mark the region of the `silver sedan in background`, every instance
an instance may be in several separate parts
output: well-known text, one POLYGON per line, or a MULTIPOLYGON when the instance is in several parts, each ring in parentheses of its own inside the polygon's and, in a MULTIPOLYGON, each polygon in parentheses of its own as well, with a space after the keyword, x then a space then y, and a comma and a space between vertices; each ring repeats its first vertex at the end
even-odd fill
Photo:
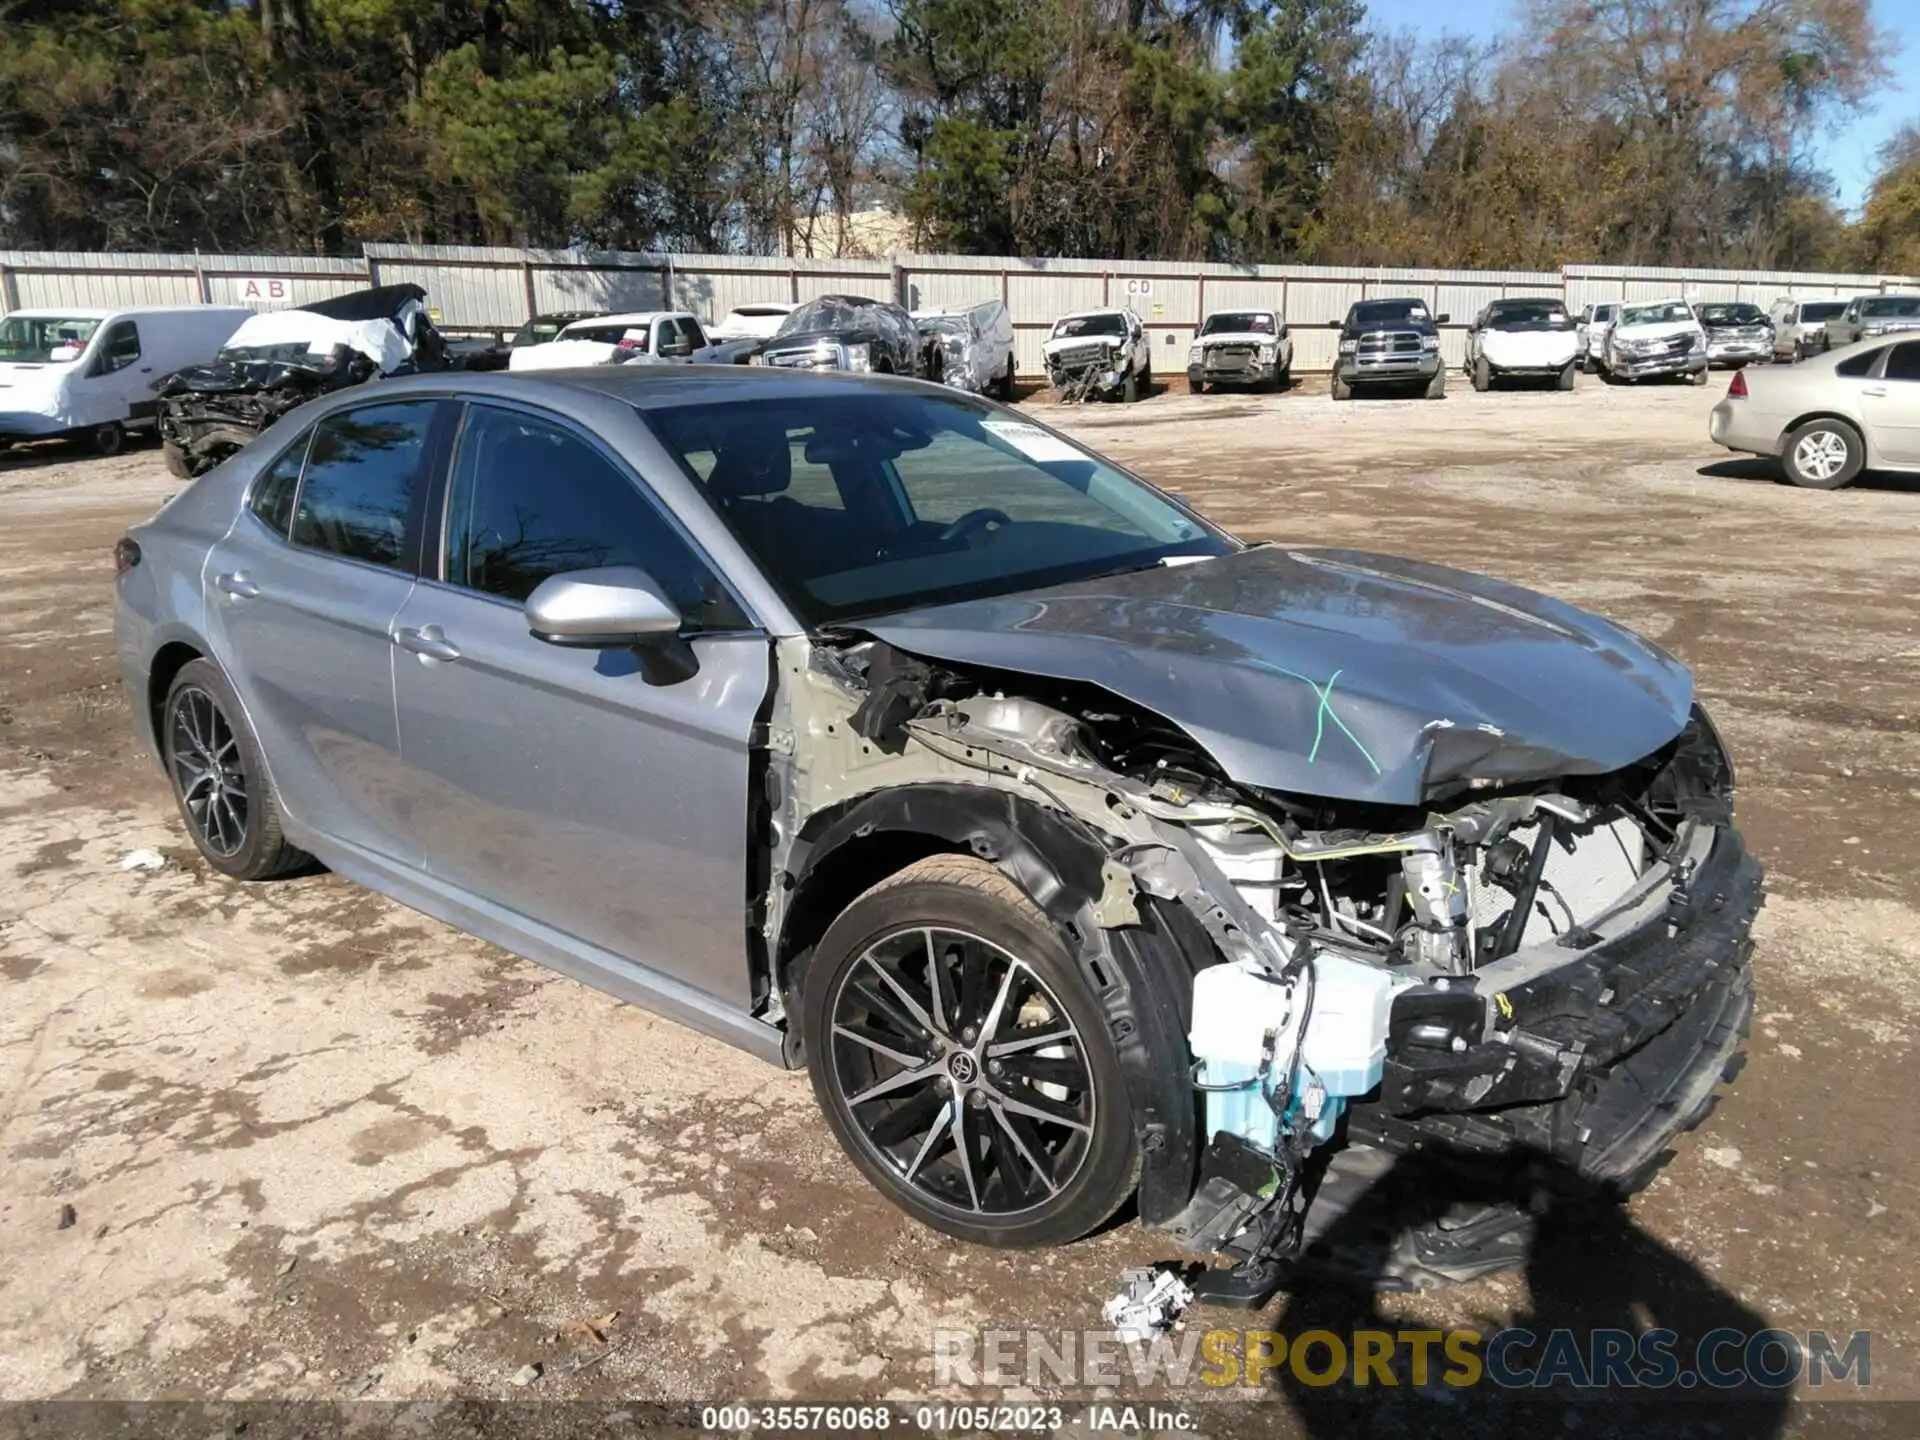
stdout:
POLYGON ((1779 459, 1786 479, 1805 488, 1836 489, 1849 484, 1865 470, 1920 472, 1920 337, 1910 340, 1867 341, 1811 357, 1790 368, 1753 368, 1736 372, 1727 393, 1710 414, 1710 438, 1729 449, 1779 459))

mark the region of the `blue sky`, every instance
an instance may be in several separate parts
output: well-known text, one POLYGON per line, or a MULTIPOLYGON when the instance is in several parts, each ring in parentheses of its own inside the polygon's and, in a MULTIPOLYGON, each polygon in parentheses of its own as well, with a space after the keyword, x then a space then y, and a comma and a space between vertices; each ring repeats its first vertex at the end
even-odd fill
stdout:
MULTIPOLYGON (((1920 120, 1920 4, 1913 0, 1873 0, 1874 19, 1889 43, 1888 63, 1893 75, 1866 112, 1845 125, 1838 133, 1821 138, 1824 165, 1837 180, 1840 201, 1850 209, 1857 209, 1873 176, 1877 148, 1907 120, 1920 120)), ((1511 7, 1502 4, 1452 3, 1448 0, 1366 0, 1367 12, 1376 25, 1432 36, 1448 31, 1493 37, 1509 24, 1511 7)))

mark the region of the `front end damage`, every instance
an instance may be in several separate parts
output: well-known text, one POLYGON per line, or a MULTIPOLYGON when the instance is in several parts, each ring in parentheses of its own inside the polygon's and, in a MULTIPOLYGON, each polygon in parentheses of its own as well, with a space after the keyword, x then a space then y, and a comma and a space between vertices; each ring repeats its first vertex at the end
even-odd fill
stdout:
MULTIPOLYGON (((1120 1053, 1141 1154, 1140 1218, 1190 1251, 1225 1253, 1239 1263, 1212 1298, 1264 1299, 1281 1265, 1311 1245, 1353 1181, 1411 1155, 1487 1174, 1551 1167, 1590 1193, 1624 1194, 1646 1183, 1677 1134, 1700 1121, 1732 1067, 1752 1008, 1748 931, 1761 900, 1760 873, 1731 826, 1732 773, 1717 735, 1697 706, 1679 736, 1610 773, 1516 778, 1489 789, 1446 780, 1418 807, 1326 800, 1236 782, 1180 728, 1096 686, 927 661, 856 631, 828 640, 783 639, 762 745, 764 865, 754 882, 763 1015, 778 1023, 793 1006, 810 948, 849 886, 936 849, 976 854, 1007 871, 1055 922, 1079 957, 1120 1053)), ((1408 1283, 1465 1277, 1514 1261, 1524 1199, 1461 1228, 1435 1203, 1402 1238, 1396 1277, 1408 1283)))

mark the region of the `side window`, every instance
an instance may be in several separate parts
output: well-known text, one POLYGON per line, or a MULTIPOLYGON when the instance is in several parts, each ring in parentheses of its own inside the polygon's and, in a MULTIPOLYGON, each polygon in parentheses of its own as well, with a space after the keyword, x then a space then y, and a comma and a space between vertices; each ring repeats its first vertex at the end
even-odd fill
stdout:
POLYGON ((424 483, 429 434, 439 401, 419 401, 359 407, 327 417, 316 426, 290 534, 295 544, 386 567, 401 568, 408 562, 407 525, 418 487, 424 483))
POLYGON ((1883 375, 1889 380, 1920 381, 1920 342, 1906 342, 1891 347, 1883 375))
POLYGON ((141 358, 141 349, 137 327, 134 322, 123 320, 112 324, 101 338, 93 373, 97 375, 109 374, 124 368, 141 358))
POLYGON ((1835 366, 1835 374, 1854 378, 1865 377, 1884 352, 1884 347, 1872 349, 1861 354, 1852 356, 1835 366))
POLYGON ((644 570, 680 610, 691 630, 748 629, 750 622, 705 562, 619 467, 572 431, 530 415, 474 404, 462 435, 452 477, 446 536, 446 579, 454 585, 514 601, 523 601, 542 581, 556 574, 608 566, 635 566, 644 570))
POLYGON ((693 318, 682 316, 675 321, 680 336, 692 349, 703 348, 707 343, 699 325, 693 318))
POLYGON ((263 471, 255 481, 250 502, 250 510, 261 522, 284 539, 289 535, 297 487, 313 431, 306 431, 263 471))

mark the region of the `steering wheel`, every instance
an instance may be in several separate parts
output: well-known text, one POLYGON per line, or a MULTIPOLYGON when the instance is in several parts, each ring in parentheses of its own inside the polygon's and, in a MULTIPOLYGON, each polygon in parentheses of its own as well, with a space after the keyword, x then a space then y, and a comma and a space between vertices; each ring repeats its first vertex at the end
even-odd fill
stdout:
POLYGON ((1004 511, 991 507, 980 507, 963 514, 944 528, 938 537, 941 542, 947 543, 968 538, 974 533, 992 526, 1005 526, 1013 523, 1004 511))

